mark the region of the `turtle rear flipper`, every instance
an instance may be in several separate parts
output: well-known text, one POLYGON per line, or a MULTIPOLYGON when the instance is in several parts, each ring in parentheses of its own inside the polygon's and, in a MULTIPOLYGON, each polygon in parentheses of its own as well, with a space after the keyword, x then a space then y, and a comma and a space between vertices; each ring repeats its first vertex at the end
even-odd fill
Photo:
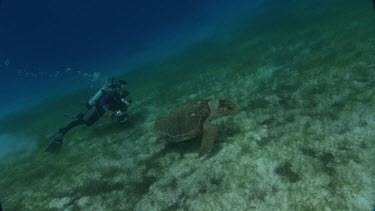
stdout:
POLYGON ((200 149, 198 153, 198 157, 202 157, 205 154, 211 149, 214 144, 217 134, 217 128, 215 125, 209 124, 204 130, 204 132, 200 149))

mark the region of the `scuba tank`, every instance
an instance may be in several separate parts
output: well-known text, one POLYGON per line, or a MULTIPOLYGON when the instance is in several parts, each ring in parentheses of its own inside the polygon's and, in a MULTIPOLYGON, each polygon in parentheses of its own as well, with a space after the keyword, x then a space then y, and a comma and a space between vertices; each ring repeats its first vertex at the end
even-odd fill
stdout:
POLYGON ((96 103, 99 98, 100 100, 100 96, 101 98, 105 92, 106 88, 106 86, 105 86, 100 89, 91 97, 87 103, 87 107, 92 107, 96 103))

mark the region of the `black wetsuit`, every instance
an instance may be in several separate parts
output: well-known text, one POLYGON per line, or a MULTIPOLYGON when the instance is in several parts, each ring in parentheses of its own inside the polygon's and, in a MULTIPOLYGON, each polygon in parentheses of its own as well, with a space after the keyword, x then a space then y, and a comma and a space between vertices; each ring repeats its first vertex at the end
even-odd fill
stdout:
POLYGON ((129 93, 127 90, 127 85, 126 81, 122 80, 112 80, 112 82, 105 86, 101 89, 88 101, 87 106, 87 110, 84 114, 80 113, 77 117, 77 119, 71 122, 63 128, 60 128, 53 140, 49 144, 45 151, 48 152, 54 152, 60 149, 63 144, 63 138, 66 133, 71 129, 77 126, 81 125, 85 125, 89 126, 92 125, 96 122, 108 111, 113 112, 112 118, 115 118, 118 122, 122 123, 126 122, 127 118, 127 110, 131 103, 131 100, 127 99, 129 93))
POLYGON ((127 118, 127 111, 129 104, 124 103, 124 99, 126 99, 128 93, 122 96, 115 92, 110 90, 104 93, 97 101, 93 106, 87 105, 88 109, 85 114, 79 114, 76 120, 70 123, 64 127, 59 129, 59 133, 63 136, 71 129, 75 127, 83 124, 89 126, 93 124, 97 121, 108 111, 116 112, 117 111, 121 111, 123 114, 121 118, 127 118))

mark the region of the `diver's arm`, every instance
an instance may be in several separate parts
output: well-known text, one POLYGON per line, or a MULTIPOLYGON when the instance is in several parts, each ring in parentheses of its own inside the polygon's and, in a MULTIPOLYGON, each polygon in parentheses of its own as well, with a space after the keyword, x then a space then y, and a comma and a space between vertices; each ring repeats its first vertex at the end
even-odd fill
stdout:
POLYGON ((125 123, 127 120, 128 116, 127 111, 129 106, 131 105, 132 101, 132 100, 124 98, 121 98, 121 108, 113 112, 113 118, 115 118, 121 123, 125 123))
POLYGON ((120 110, 116 110, 118 111, 115 111, 113 117, 116 118, 117 121, 121 123, 125 123, 127 121, 128 115, 126 111, 125 112, 120 110))

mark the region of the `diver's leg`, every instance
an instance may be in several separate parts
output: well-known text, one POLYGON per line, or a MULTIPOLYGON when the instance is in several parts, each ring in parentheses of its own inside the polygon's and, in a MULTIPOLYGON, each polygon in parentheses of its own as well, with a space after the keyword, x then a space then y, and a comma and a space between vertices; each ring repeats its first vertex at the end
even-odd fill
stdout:
POLYGON ((63 137, 69 130, 73 128, 84 124, 84 121, 82 119, 78 119, 74 121, 73 121, 67 125, 63 128, 60 128, 59 130, 59 134, 60 132, 63 137))
POLYGON ((60 128, 56 135, 49 145, 48 146, 45 151, 52 152, 54 152, 61 148, 61 147, 63 144, 63 138, 66 133, 71 129, 77 126, 84 124, 84 122, 82 118, 80 118, 74 121, 73 121, 63 128, 60 128))
POLYGON ((78 115, 76 120, 70 123, 66 126, 62 128, 61 127, 55 137, 49 145, 45 151, 53 152, 56 151, 61 148, 61 147, 63 143, 63 136, 71 129, 77 126, 85 124, 85 125, 89 126, 95 123, 105 112, 105 110, 97 106, 92 106, 84 115, 80 114, 78 115))
POLYGON ((82 120, 85 125, 90 126, 97 122, 100 118, 106 111, 101 107, 97 105, 94 106, 88 110, 82 118, 82 120))

